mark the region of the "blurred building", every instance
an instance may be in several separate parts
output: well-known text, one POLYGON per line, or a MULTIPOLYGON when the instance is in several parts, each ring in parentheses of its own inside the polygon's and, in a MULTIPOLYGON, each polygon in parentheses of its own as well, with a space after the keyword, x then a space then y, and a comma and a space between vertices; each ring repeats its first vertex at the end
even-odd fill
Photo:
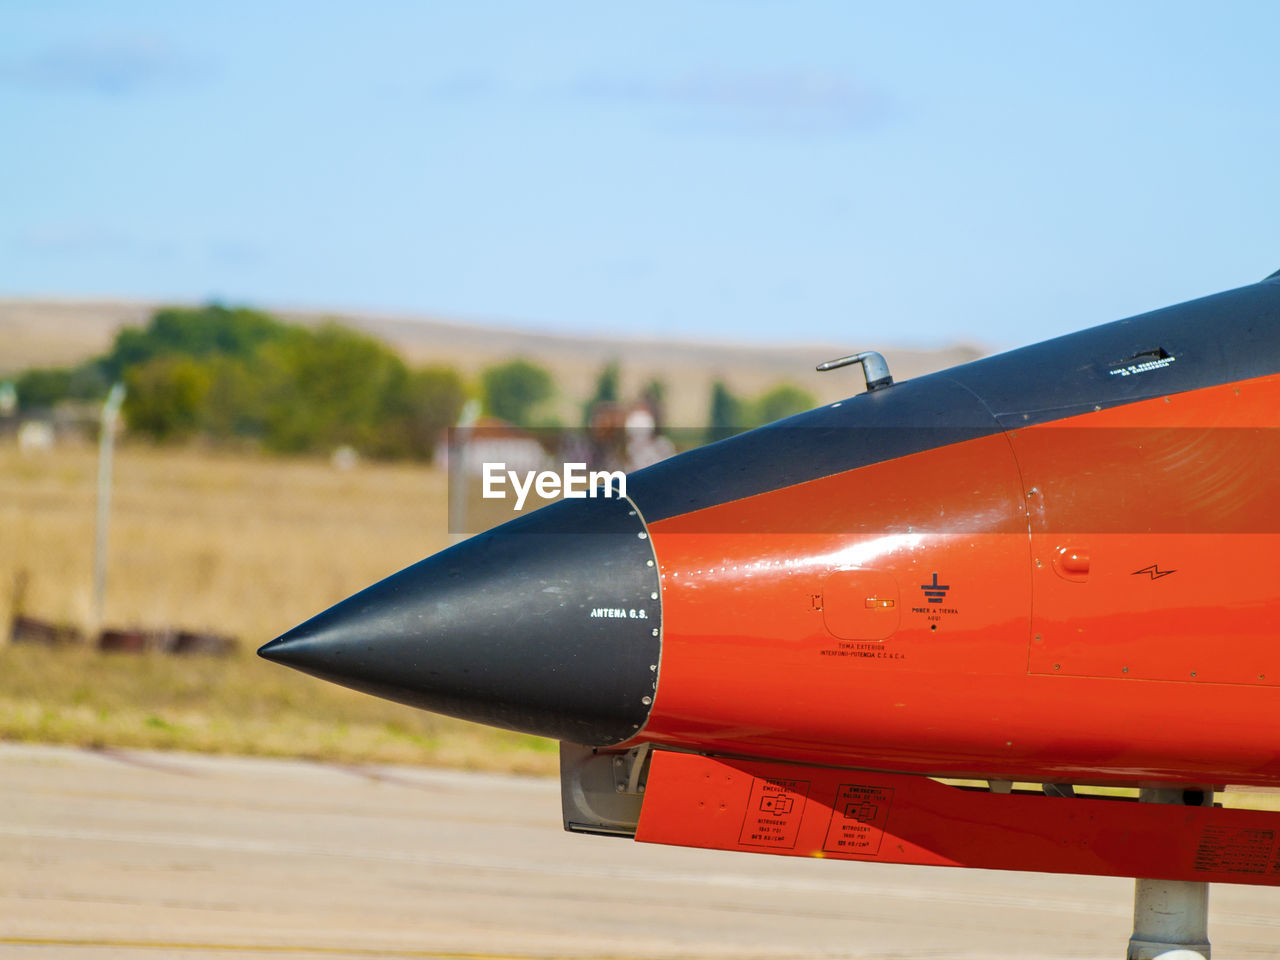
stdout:
POLYGON ((452 464, 455 469, 460 467, 467 476, 478 477, 482 475, 485 463, 504 463, 505 469, 524 473, 545 470, 551 463, 551 458, 536 434, 494 417, 486 416, 477 419, 472 426, 455 428, 448 432, 444 440, 436 444, 434 463, 445 470, 451 469, 451 457, 461 457, 461 464, 452 464))

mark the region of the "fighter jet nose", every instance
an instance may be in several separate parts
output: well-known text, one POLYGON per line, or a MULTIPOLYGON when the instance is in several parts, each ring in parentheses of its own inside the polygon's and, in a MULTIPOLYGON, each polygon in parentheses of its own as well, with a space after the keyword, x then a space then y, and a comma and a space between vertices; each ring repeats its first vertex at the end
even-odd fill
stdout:
POLYGON ((653 549, 638 511, 627 499, 598 497, 557 502, 431 556, 356 594, 261 647, 262 657, 361 691, 458 718, 587 745, 609 745, 631 737, 644 725, 654 695, 660 646, 660 590, 653 549))

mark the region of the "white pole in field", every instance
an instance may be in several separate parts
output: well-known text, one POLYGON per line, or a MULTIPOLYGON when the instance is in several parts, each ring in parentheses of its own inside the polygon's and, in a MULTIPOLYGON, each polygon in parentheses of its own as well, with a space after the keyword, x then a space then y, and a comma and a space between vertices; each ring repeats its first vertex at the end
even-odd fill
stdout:
POLYGON ((115 430, 126 389, 122 383, 116 383, 109 392, 101 411, 100 424, 97 500, 97 516, 95 540, 92 631, 95 635, 100 631, 103 623, 106 582, 108 533, 112 476, 112 466, 115 430))
POLYGON ((457 424, 449 433, 448 464, 448 523, 452 542, 457 543, 467 538, 467 530, 469 467, 469 438, 480 413, 480 403, 472 398, 466 402, 460 414, 457 424))

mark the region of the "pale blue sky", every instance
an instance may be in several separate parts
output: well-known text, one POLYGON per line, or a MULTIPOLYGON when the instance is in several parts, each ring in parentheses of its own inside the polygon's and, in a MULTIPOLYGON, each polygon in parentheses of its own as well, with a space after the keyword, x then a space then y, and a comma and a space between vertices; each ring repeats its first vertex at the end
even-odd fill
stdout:
POLYGON ((74 2, 5 0, 0 23, 0 295, 114 295, 417 312, 622 335, 847 342, 851 347, 971 339, 1008 347, 1259 279, 1280 266, 1280 55, 1280 3, 1094 3, 554 3, 74 2))

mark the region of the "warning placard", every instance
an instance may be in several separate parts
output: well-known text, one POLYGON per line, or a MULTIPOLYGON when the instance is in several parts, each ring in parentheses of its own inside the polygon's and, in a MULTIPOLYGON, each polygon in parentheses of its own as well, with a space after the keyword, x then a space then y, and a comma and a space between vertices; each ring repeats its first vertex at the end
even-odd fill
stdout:
POLYGON ((1280 863, 1277 856, 1277 831, 1266 829, 1238 828, 1223 826, 1208 826, 1202 833, 1196 854, 1195 867, 1197 871, 1208 871, 1259 875, 1280 872, 1280 863))
POLYGON ((830 823, 823 850, 834 853, 874 856, 878 854, 893 797, 893 788, 853 784, 841 784, 837 790, 830 823))
POLYGON ((742 845, 790 849, 795 845, 810 785, 809 781, 774 778, 754 778, 739 841, 742 845))

